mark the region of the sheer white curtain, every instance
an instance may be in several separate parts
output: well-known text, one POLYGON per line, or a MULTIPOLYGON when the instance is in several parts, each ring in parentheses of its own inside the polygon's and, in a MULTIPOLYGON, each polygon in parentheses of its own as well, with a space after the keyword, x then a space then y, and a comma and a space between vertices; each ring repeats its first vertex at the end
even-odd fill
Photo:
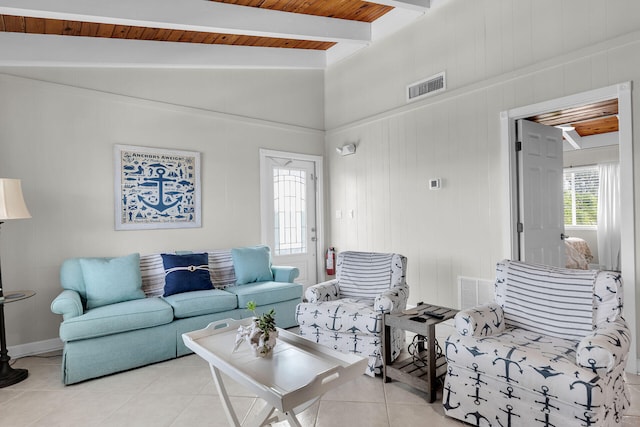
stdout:
POLYGON ((597 223, 597 230, 598 252, 599 263, 603 269, 620 271, 620 254, 621 248, 620 225, 620 184, 619 163, 598 164, 599 172, 599 181, 597 223))

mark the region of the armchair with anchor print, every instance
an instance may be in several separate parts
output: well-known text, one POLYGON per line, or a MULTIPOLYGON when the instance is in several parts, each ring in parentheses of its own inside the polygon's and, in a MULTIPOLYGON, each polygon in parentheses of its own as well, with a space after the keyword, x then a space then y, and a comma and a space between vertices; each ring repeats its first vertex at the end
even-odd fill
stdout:
POLYGON ((443 393, 445 414, 476 426, 538 426, 542 427, 599 426, 621 426, 623 413, 629 408, 630 402, 624 374, 630 345, 630 331, 622 315, 622 279, 618 272, 574 270, 537 265, 505 260, 496 265, 495 302, 459 312, 454 320, 457 333, 447 337, 445 351, 448 364, 443 393))
MULTIPOLYGON (((379 253, 347 251, 338 254, 336 262, 336 278, 332 280, 309 287, 305 293, 306 302, 297 305, 296 318, 300 328, 300 334, 306 338, 343 352, 349 352, 369 358, 366 373, 371 376, 381 373, 382 361, 381 336, 382 328, 382 313, 400 312, 406 308, 409 291, 405 280, 407 260, 404 256, 392 253, 379 253)), ((404 346, 405 340, 404 330, 391 329, 391 351, 393 360, 397 357, 404 346)))

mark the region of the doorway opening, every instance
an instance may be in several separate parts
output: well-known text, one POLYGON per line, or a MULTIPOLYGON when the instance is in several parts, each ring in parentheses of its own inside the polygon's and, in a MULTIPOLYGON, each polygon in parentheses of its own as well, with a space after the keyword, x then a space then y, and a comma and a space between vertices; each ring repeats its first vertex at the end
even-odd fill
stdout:
POLYGON ((261 149, 260 154, 261 208, 261 241, 272 249, 272 260, 274 264, 294 266, 299 269, 300 275, 295 281, 307 286, 317 283, 322 271, 322 258, 320 254, 324 244, 324 223, 323 214, 322 157, 295 153, 261 149))
MULTIPOLYGON (((505 194, 506 217, 511 219, 506 223, 504 230, 504 251, 512 259, 520 259, 520 250, 518 224, 519 217, 518 162, 515 148, 516 138, 516 121, 579 106, 588 105, 616 99, 618 104, 618 124, 620 179, 620 226, 621 232, 620 245, 621 249, 620 258, 621 273, 624 283, 624 293, 625 297, 624 314, 632 333, 632 338, 637 338, 636 311, 636 296, 635 285, 636 281, 635 262, 635 231, 632 124, 631 95, 631 81, 620 84, 505 111, 500 114, 501 126, 501 138, 503 146, 503 167, 505 171, 506 185, 507 190, 505 194)), ((627 368, 629 372, 637 373, 637 344, 631 347, 627 368)))

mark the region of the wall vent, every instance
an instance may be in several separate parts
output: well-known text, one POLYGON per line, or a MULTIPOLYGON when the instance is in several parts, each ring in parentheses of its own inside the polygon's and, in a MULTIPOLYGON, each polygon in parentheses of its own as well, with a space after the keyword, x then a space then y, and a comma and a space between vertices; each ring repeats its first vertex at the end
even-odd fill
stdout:
POLYGON ((458 305, 462 311, 463 310, 494 301, 494 283, 492 280, 488 280, 473 278, 458 276, 458 305))
POLYGON ((412 102, 417 100, 446 90, 445 71, 423 80, 408 85, 406 90, 407 102, 412 102))

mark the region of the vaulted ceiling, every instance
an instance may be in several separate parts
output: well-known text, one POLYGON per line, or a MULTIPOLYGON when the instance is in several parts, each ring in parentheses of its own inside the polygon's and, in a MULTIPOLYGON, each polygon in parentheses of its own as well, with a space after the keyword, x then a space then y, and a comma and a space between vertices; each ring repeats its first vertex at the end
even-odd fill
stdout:
POLYGON ((0 65, 142 66, 185 67, 218 67, 307 68, 321 69, 346 57, 409 24, 428 11, 434 4, 444 0, 121 0, 0 0, 0 65))

